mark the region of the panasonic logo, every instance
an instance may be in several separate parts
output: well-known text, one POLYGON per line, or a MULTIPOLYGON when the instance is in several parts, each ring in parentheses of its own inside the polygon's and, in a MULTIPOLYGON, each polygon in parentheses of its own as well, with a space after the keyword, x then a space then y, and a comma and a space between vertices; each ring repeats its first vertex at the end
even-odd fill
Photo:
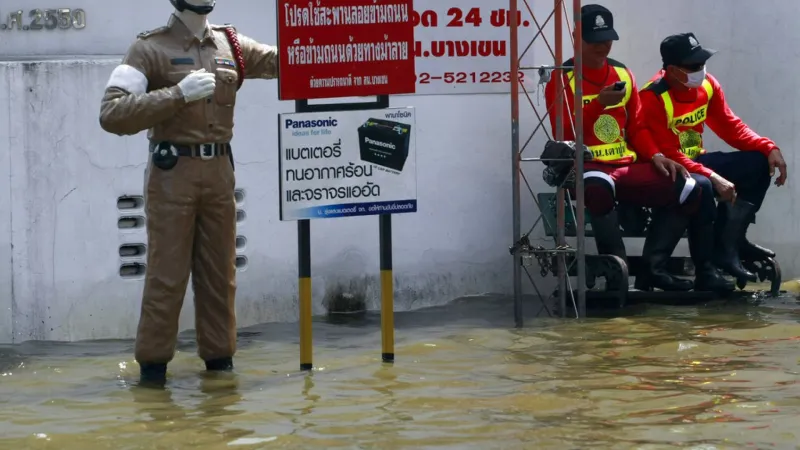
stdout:
POLYGON ((371 139, 367 137, 365 137, 365 143, 382 147, 394 150, 396 147, 394 144, 386 142, 376 141, 371 139))
POLYGON ((328 119, 308 120, 299 120, 285 119, 285 129, 289 129, 326 127, 336 127, 338 124, 338 120, 330 117, 328 119))

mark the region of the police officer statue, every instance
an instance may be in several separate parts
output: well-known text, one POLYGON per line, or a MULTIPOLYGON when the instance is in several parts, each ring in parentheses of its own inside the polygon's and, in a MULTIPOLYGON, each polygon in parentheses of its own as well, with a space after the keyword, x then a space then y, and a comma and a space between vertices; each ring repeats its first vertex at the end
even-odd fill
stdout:
POLYGON ((174 355, 178 330, 178 321, 190 273, 193 281, 198 352, 209 371, 229 371, 233 369, 232 358, 236 350, 235 267, 236 210, 234 196, 235 181, 231 144, 234 110, 237 91, 244 78, 274 79, 278 76, 277 47, 261 44, 239 33, 231 26, 210 25, 206 19, 215 7, 215 0, 170 0, 175 9, 166 26, 140 34, 130 47, 121 64, 113 69, 101 103, 100 124, 105 131, 118 135, 133 135, 148 129, 150 156, 145 173, 144 191, 148 239, 146 276, 135 346, 135 357, 140 366, 142 384, 164 385, 167 367, 174 355))

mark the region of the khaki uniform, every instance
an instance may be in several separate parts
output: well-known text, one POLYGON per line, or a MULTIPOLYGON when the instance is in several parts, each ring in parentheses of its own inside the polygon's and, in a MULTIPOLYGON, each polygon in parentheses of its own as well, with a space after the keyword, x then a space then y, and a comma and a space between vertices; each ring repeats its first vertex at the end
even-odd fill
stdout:
MULTIPOLYGON (((206 361, 232 357, 236 350, 235 271, 236 212, 234 196, 235 180, 229 144, 232 137, 234 109, 239 81, 235 54, 222 26, 210 26, 201 41, 174 15, 167 26, 140 34, 112 75, 102 100, 100 122, 104 130, 119 135, 133 135, 147 129, 151 143, 167 142, 186 148, 197 148, 202 144, 218 144, 213 147, 227 149, 227 154, 206 159, 195 156, 181 156, 173 169, 164 170, 154 166, 151 159, 145 172, 145 197, 148 241, 146 278, 136 340, 135 357, 140 364, 163 364, 172 360, 175 351, 179 316, 190 272, 192 273, 199 356, 206 361), (177 83, 192 71, 203 69, 216 75, 216 88, 212 96, 187 104, 177 83)), ((262 44, 237 33, 243 55, 245 78, 277 78, 277 48, 262 44)))

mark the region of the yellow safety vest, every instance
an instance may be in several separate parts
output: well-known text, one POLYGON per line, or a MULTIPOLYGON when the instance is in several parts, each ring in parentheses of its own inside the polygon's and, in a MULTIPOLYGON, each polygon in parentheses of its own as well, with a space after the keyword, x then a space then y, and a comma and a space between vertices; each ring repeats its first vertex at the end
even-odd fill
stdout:
MULTIPOLYGON (((602 114, 594 121, 594 136, 585 136, 584 140, 587 147, 593 154, 593 160, 601 162, 610 162, 625 158, 631 158, 631 162, 636 162, 637 154, 629 148, 625 135, 624 124, 627 120, 621 122, 611 114, 602 114)), ((609 59, 609 64, 614 68, 620 81, 624 81, 626 85, 626 92, 621 102, 615 105, 605 107, 604 111, 608 111, 617 108, 625 108, 632 94, 633 84, 626 67, 615 60, 609 59)), ((566 72, 569 81, 569 86, 574 96, 575 90, 574 71, 570 70, 566 72)), ((598 94, 582 95, 582 102, 585 106, 598 97, 598 94)), ((573 60, 569 60, 565 65, 570 65, 573 60)), ((627 116, 627 112, 622 113, 627 116)))
POLYGON ((643 90, 651 90, 660 96, 664 104, 667 120, 667 125, 670 130, 678 136, 680 144, 680 151, 693 160, 707 151, 703 148, 702 134, 692 129, 706 120, 709 106, 714 93, 712 84, 705 78, 702 84, 702 88, 706 91, 707 96, 705 104, 689 112, 675 117, 675 107, 668 89, 664 83, 660 79, 653 82, 648 82, 643 88, 643 90))

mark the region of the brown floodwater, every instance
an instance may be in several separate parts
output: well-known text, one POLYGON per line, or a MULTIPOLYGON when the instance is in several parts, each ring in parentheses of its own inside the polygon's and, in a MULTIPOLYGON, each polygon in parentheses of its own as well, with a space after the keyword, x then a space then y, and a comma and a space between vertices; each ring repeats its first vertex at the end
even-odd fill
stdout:
POLYGON ((190 334, 182 335, 178 354, 170 367, 168 387, 162 391, 135 387, 139 369, 132 357, 132 341, 85 342, 66 344, 34 342, 0 348, 0 449, 422 449, 795 449, 800 448, 800 309, 794 295, 779 299, 724 302, 678 307, 648 306, 630 310, 624 317, 582 320, 529 318, 523 329, 513 329, 511 302, 502 299, 470 298, 442 307, 396 315, 397 361, 391 366, 381 364, 379 320, 377 314, 334 323, 321 318, 314 321, 314 372, 299 373, 297 325, 270 324, 241 331, 235 374, 205 376, 190 334))

